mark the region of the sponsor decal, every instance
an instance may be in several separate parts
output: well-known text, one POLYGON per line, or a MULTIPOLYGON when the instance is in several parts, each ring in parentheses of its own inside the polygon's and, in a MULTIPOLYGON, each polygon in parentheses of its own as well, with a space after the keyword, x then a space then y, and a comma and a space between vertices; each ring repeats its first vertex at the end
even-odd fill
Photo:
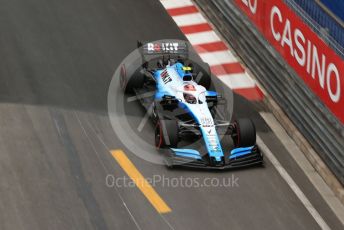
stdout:
POLYGON ((204 127, 210 127, 214 126, 214 123, 212 118, 204 117, 203 116, 200 120, 201 125, 204 127))
POLYGON ((168 72, 166 68, 163 72, 162 70, 161 77, 163 81, 165 85, 166 84, 172 81, 172 78, 170 77, 168 72))
POLYGON ((282 14, 281 9, 276 6, 273 6, 270 15, 270 21, 271 31, 274 39, 279 43, 281 47, 285 47, 289 52, 288 56, 295 59, 298 65, 306 70, 306 73, 311 76, 313 80, 317 81, 321 88, 326 91, 332 102, 336 103, 339 101, 341 92, 339 71, 337 66, 329 60, 328 56, 319 49, 316 44, 305 36, 302 30, 298 28, 295 24, 291 22, 289 18, 282 14), (334 87, 330 88, 332 84, 334 87))
MULTIPOLYGON (((216 135, 207 135, 208 142, 208 146, 209 146, 211 152, 221 152, 221 148, 218 142, 217 137, 216 135)), ((207 132, 211 131, 213 129, 209 129, 207 132)))
POLYGON ((271 0, 236 0, 236 3, 248 16, 266 38, 282 56, 287 62, 297 73, 305 83, 333 113, 343 124, 344 120, 344 109, 343 111, 344 101, 343 93, 344 87, 344 61, 315 33, 281 0, 269 1, 271 0))
POLYGON ((168 53, 173 52, 171 53, 178 51, 179 43, 175 42, 167 42, 165 43, 148 43, 147 45, 147 49, 149 53, 150 53, 159 52, 157 53, 164 52, 168 53))
POLYGON ((212 150, 209 151, 213 152, 221 152, 221 150, 219 146, 217 144, 216 148, 215 145, 212 150))
POLYGON ((255 14, 257 10, 257 1, 259 0, 241 0, 244 5, 251 11, 251 13, 255 14))

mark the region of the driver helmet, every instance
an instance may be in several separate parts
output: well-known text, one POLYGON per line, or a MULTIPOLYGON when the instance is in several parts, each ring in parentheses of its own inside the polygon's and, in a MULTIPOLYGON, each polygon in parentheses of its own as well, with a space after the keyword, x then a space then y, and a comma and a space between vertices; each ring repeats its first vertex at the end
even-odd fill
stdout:
POLYGON ((186 102, 190 104, 196 104, 197 102, 197 101, 196 97, 190 94, 184 93, 183 95, 186 102))

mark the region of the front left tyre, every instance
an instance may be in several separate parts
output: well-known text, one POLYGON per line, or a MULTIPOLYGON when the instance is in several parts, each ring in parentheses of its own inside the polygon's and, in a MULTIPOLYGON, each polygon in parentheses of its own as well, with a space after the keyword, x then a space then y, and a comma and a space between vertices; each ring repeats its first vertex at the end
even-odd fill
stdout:
POLYGON ((120 72, 120 85, 125 94, 129 94, 134 92, 134 89, 142 88, 144 83, 144 76, 141 72, 141 69, 143 68, 135 69, 131 68, 130 66, 126 66, 124 63, 121 67, 120 72))

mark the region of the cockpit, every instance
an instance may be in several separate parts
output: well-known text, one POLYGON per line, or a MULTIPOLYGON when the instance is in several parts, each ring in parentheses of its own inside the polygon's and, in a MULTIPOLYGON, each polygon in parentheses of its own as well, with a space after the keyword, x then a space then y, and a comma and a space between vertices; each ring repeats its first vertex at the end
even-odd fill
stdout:
POLYGON ((190 93, 184 92, 183 95, 185 102, 189 104, 203 104, 206 100, 205 93, 203 92, 199 94, 196 97, 195 95, 190 93))

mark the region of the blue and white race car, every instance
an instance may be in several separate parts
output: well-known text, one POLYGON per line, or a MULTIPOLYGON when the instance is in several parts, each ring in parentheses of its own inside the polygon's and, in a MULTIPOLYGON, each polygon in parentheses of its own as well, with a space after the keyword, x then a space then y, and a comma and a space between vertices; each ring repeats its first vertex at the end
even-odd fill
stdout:
POLYGON ((210 71, 203 71, 210 67, 206 64, 191 63, 188 59, 188 43, 169 42, 165 43, 138 43, 142 57, 142 64, 138 69, 132 70, 123 64, 120 78, 124 92, 136 94, 142 104, 150 115, 155 124, 155 147, 165 154, 165 162, 168 167, 180 166, 196 168, 225 169, 263 164, 263 156, 256 144, 256 133, 254 123, 249 119, 239 119, 233 122, 221 120, 215 116, 218 106, 223 105, 224 99, 216 92, 211 90, 211 76, 210 71), (153 54, 157 58, 150 58, 153 54), (148 61, 147 58, 148 54, 150 57, 148 61))

